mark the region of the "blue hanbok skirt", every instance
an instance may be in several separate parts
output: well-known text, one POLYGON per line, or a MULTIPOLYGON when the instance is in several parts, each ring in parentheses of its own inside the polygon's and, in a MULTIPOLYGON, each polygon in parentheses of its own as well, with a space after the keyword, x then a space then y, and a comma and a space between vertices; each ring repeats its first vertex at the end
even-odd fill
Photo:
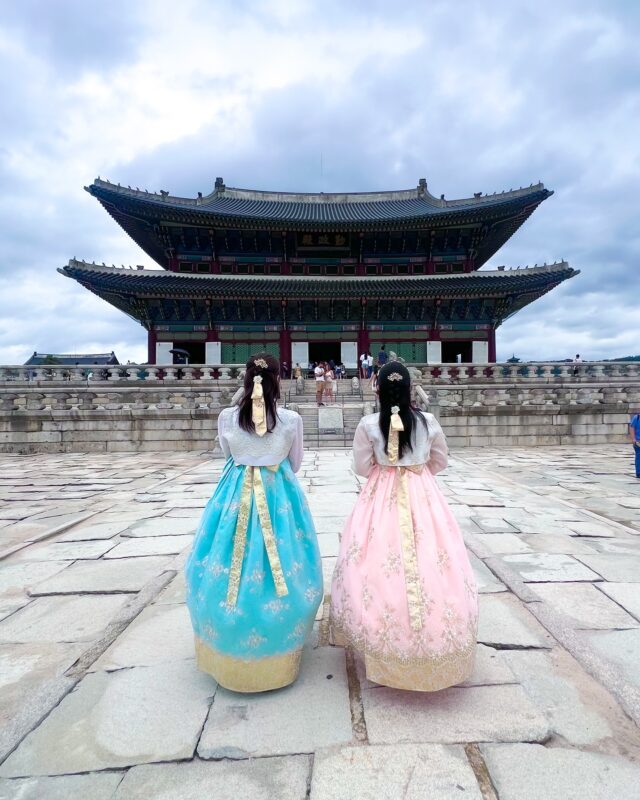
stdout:
POLYGON ((225 688, 242 692, 256 692, 279 688, 293 682, 297 677, 302 649, 323 596, 322 568, 315 530, 305 496, 287 459, 272 468, 237 465, 229 458, 214 493, 204 511, 186 567, 187 601, 195 636, 197 668, 209 673, 225 688))

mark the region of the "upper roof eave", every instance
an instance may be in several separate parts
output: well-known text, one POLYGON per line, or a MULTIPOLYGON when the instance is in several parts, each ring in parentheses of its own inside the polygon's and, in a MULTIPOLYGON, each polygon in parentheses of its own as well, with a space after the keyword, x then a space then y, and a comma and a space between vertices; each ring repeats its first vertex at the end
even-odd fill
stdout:
POLYGON ((552 194, 541 182, 527 187, 489 195, 478 193, 471 198, 452 200, 437 198, 428 191, 426 182, 421 181, 416 189, 382 192, 354 193, 288 193, 229 188, 218 182, 215 189, 209 195, 192 198, 173 196, 166 192, 155 193, 121 186, 98 178, 86 190, 101 201, 117 205, 120 200, 145 208, 164 208, 166 213, 190 213, 208 218, 241 219, 270 224, 289 222, 297 224, 364 224, 444 218, 452 214, 480 212, 505 206, 538 204, 552 194))

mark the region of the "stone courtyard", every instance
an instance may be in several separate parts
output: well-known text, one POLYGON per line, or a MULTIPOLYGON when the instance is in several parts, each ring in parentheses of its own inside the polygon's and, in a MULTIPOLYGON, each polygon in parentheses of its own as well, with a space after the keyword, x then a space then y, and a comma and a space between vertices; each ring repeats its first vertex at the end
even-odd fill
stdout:
MULTIPOLYGON (((238 799, 336 800, 409 798, 489 800, 635 800, 640 796, 640 483, 634 477, 628 445, 535 448, 459 449, 439 479, 463 530, 481 590, 481 609, 477 669, 467 684, 433 694, 404 693, 367 683, 354 656, 328 644, 327 597, 318 617, 297 684, 265 695, 234 695, 195 669, 182 569, 201 512, 224 463, 210 452, 0 455, 0 798, 27 800, 165 800, 238 799)), ((348 450, 306 451, 301 476, 316 521, 328 592, 343 523, 353 504, 361 482, 350 470, 348 450)))

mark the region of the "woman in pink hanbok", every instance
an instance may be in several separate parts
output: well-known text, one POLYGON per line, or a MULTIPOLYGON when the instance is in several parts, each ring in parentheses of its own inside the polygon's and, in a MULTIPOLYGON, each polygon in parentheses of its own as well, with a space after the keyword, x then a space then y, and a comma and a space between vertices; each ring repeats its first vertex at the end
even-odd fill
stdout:
POLYGON ((477 588, 459 527, 433 475, 447 466, 447 444, 436 417, 411 407, 410 373, 400 362, 390 362, 380 369, 377 379, 381 412, 361 418, 353 442, 353 469, 367 479, 344 529, 332 583, 330 628, 333 643, 354 648, 363 658, 368 680, 391 687, 419 691, 436 691, 465 681, 473 671, 478 617, 477 588))

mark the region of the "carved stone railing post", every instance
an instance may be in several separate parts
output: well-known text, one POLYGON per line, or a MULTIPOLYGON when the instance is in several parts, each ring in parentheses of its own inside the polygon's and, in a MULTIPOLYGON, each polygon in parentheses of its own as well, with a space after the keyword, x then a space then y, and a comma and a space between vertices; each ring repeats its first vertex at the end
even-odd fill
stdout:
POLYGON ((108 380, 112 382, 120 381, 120 369, 115 367, 107 367, 108 376, 108 380))
POLYGON ((213 380, 213 369, 210 367, 201 367, 200 370, 200 380, 213 380))
POLYGON ((158 381, 159 377, 159 372, 160 372, 159 368, 153 367, 145 367, 146 376, 145 380, 150 381, 158 381))

